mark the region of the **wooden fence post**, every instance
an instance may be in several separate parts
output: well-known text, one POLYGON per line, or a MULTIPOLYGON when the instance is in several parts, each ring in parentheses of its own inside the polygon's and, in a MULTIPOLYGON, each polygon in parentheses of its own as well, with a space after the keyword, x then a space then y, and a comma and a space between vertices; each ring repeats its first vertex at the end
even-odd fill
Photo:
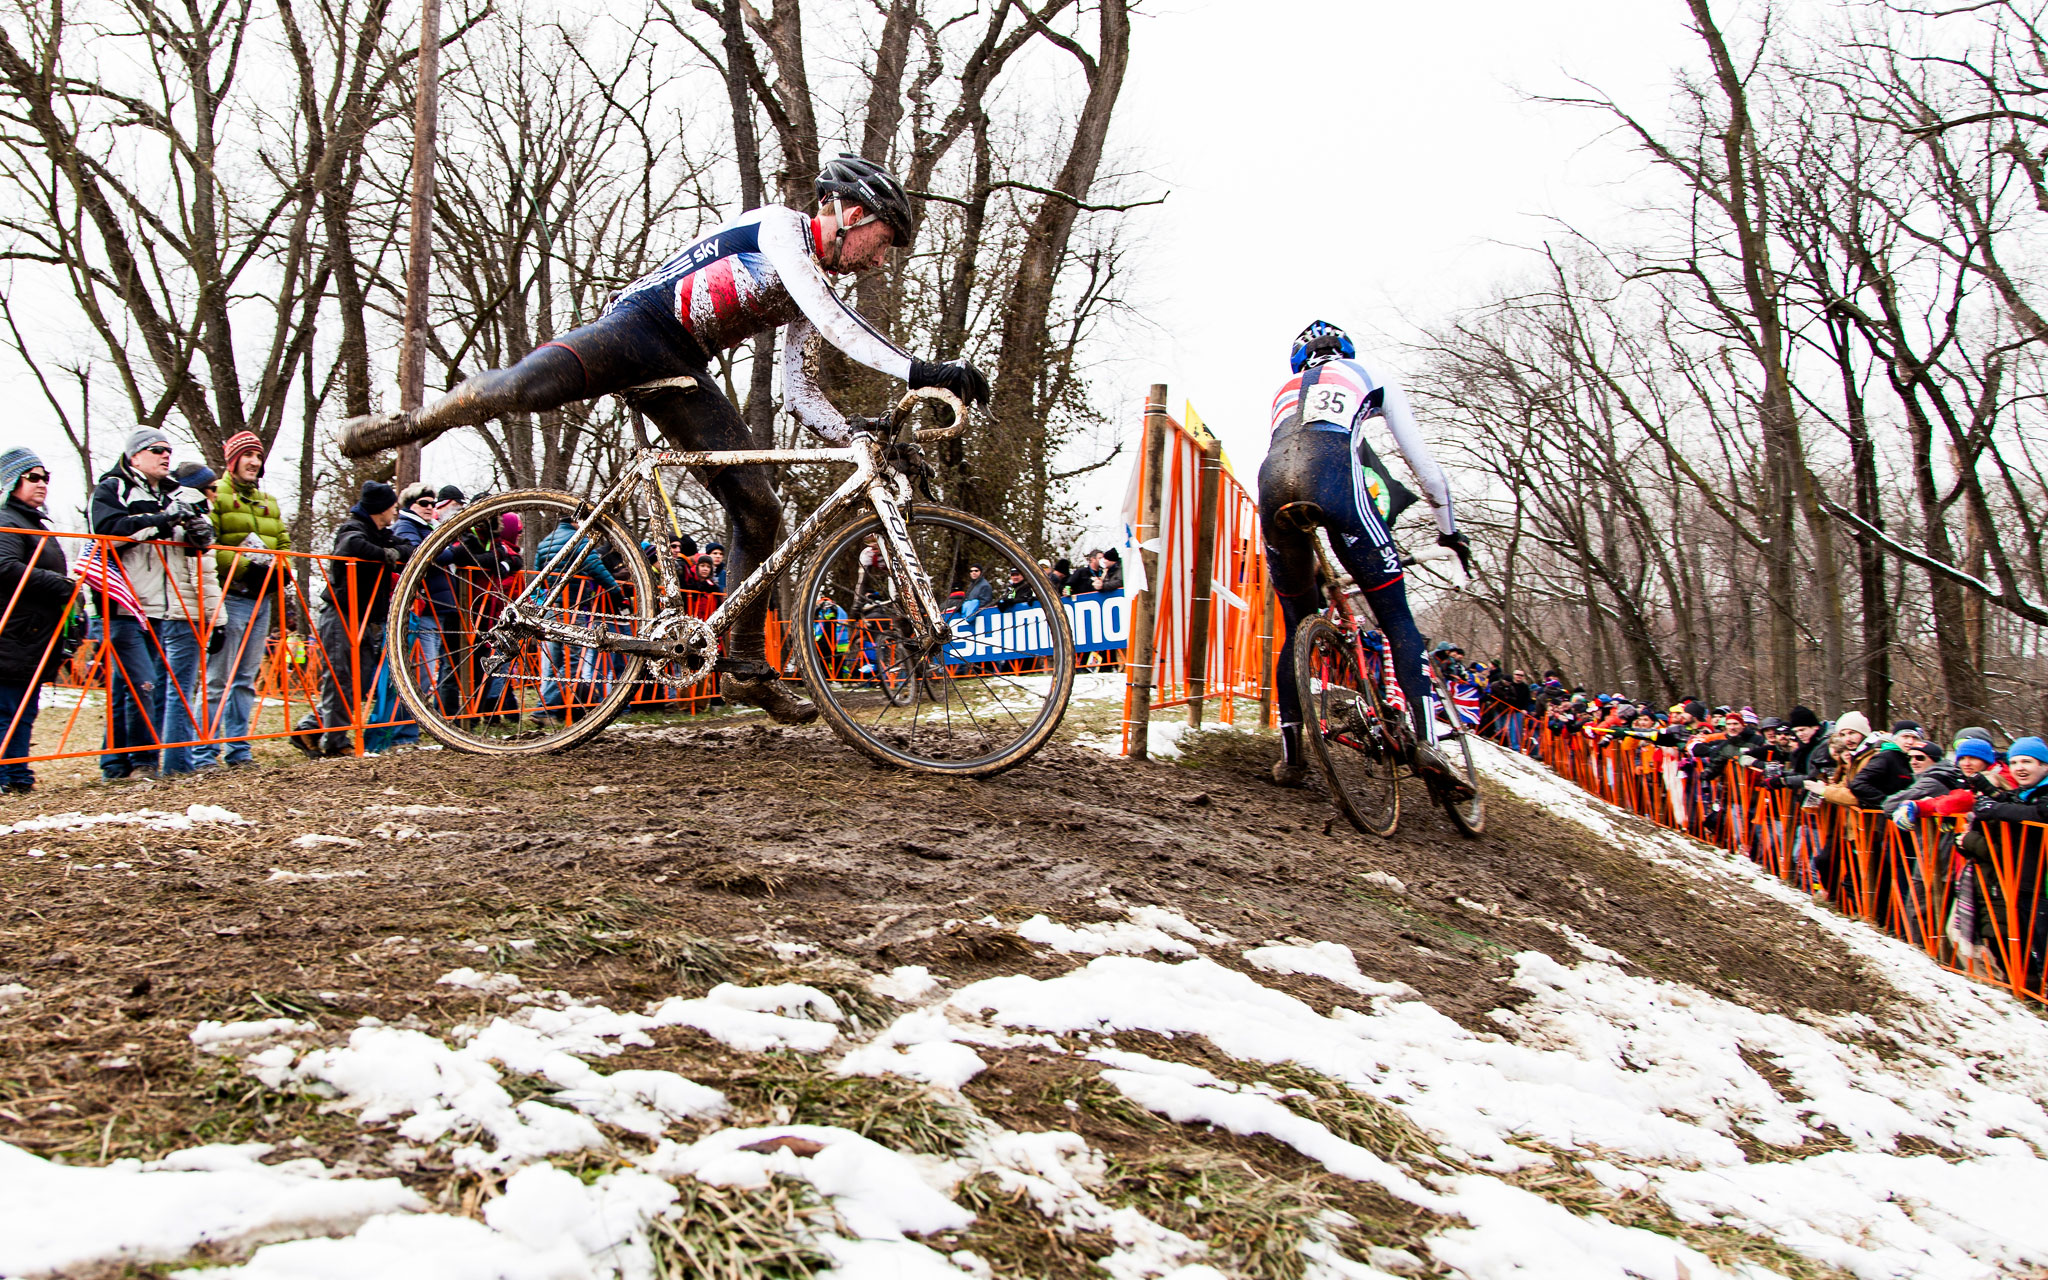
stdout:
POLYGON ((1167 391, 1165 384, 1152 385, 1146 401, 1142 484, 1134 539, 1145 575, 1145 587, 1132 601, 1131 641, 1126 671, 1130 694, 1124 735, 1129 759, 1148 759, 1151 702, 1155 685, 1155 639, 1160 591, 1161 557, 1158 553, 1167 425, 1165 408, 1167 391))
POLYGON ((1188 658, 1188 725, 1200 729, 1208 690, 1207 671, 1211 642, 1215 561, 1221 480, 1222 443, 1212 435, 1203 443, 1198 484, 1188 658))

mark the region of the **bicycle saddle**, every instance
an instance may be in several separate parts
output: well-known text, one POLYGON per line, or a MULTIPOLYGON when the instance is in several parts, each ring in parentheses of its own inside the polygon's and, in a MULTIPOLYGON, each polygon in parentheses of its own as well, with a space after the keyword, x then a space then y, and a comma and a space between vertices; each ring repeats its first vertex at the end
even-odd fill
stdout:
POLYGON ((1274 526, 1308 533, 1325 523, 1325 513, 1318 503, 1308 501, 1296 501, 1283 504, 1272 516, 1274 526))

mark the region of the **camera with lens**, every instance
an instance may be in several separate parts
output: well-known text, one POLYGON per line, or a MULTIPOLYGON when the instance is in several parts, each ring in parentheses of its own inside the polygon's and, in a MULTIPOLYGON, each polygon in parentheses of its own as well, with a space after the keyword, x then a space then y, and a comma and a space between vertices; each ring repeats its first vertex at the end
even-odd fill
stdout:
POLYGON ((215 531, 204 505, 172 499, 166 511, 175 518, 169 531, 175 533, 184 544, 195 550, 206 550, 215 542, 215 531))

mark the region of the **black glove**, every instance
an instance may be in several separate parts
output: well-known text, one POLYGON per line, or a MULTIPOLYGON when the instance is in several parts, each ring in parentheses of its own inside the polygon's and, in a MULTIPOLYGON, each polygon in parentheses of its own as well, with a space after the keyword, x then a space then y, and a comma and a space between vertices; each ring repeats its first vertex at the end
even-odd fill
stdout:
POLYGON ((414 549, 410 544, 400 544, 385 548, 385 554, 388 562, 394 566, 403 566, 410 558, 414 549))
POLYGON ((184 539, 187 546, 197 550, 204 550, 214 543, 216 535, 213 525, 203 516, 193 514, 184 522, 184 539))
POLYGON ((1440 534, 1437 540, 1437 545, 1450 548, 1456 553, 1463 571, 1469 578, 1472 568, 1469 540, 1461 530, 1446 534, 1440 534))
POLYGON ((974 365, 964 360, 934 363, 912 360, 907 384, 913 390, 929 387, 939 387, 951 392, 966 403, 986 405, 989 399, 990 389, 987 380, 974 365))
POLYGON ((207 647, 207 652, 210 656, 219 654, 225 646, 227 638, 227 630, 225 626, 216 626, 211 631, 207 647))
POLYGON ((1972 817, 1981 820, 1995 819, 2003 802, 1988 796, 1978 798, 1972 807, 1972 817))

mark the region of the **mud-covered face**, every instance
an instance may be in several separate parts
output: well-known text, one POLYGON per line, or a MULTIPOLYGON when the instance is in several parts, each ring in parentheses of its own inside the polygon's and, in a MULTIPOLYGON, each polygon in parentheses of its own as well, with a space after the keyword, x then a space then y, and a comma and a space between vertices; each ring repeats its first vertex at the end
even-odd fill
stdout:
POLYGON ((820 219, 824 254, 822 264, 826 270, 836 273, 857 273, 883 266, 895 239, 893 230, 878 219, 858 226, 869 215, 861 205, 841 204, 835 217, 833 204, 829 201, 822 207, 820 219))

